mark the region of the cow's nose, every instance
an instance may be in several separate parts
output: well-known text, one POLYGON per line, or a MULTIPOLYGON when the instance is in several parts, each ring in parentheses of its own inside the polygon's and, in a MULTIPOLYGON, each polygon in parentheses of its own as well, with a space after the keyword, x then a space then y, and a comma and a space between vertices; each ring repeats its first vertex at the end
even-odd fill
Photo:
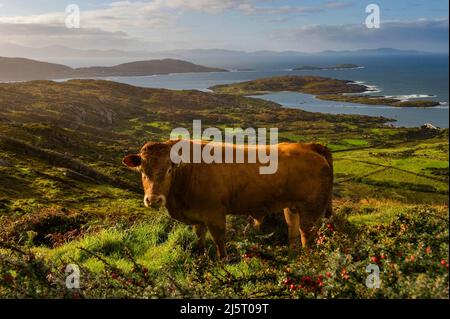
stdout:
POLYGON ((151 206, 151 202, 149 197, 148 196, 144 196, 144 203, 145 207, 149 208, 151 206))
POLYGON ((153 196, 150 201, 150 206, 154 208, 158 208, 164 205, 165 203, 165 197, 163 195, 159 195, 157 196, 153 196))

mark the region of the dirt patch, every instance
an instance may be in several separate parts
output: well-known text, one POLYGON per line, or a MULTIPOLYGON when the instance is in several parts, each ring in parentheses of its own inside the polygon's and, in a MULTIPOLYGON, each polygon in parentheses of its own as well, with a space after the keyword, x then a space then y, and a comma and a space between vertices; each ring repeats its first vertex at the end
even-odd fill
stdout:
POLYGON ((15 221, 6 222, 0 234, 0 239, 4 241, 11 242, 17 244, 30 244, 38 246, 41 245, 52 247, 58 246, 68 241, 79 237, 85 233, 89 219, 87 213, 81 212, 70 211, 64 208, 53 207, 40 210, 35 213, 27 214, 15 221))

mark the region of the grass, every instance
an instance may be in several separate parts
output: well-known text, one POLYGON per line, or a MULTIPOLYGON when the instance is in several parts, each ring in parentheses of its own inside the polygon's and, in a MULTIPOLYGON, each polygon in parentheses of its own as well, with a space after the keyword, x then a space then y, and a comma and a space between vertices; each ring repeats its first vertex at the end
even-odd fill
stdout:
POLYGON ((344 139, 343 138, 342 143, 347 144, 351 146, 366 146, 370 144, 365 140, 361 139, 344 139))
POLYGON ((58 83, 37 81, 32 83, 1 84, 0 119, 8 119, 0 122, 0 244, 0 271, 0 297, 103 298, 113 297, 152 298, 211 297, 262 298, 448 298, 448 271, 441 261, 448 263, 448 130, 426 131, 414 128, 394 128, 383 126, 383 119, 362 116, 318 114, 283 108, 274 103, 232 95, 136 88, 105 81, 74 81, 58 83), (173 127, 191 127, 193 119, 202 119, 203 126, 234 127, 279 127, 281 141, 318 141, 327 145, 333 150, 335 177, 334 197, 335 215, 332 220, 324 220, 318 232, 326 239, 320 244, 314 243, 311 255, 289 253, 287 246, 286 226, 279 215, 266 222, 263 234, 247 227, 248 221, 240 216, 229 216, 227 248, 230 256, 229 263, 215 262, 215 246, 208 236, 206 256, 197 256, 194 248, 195 236, 190 227, 172 220, 165 211, 147 210, 142 204, 142 189, 139 175, 124 168, 120 161, 126 153, 136 152, 146 140, 165 140, 173 127), (372 257, 389 256, 380 262, 385 285, 380 291, 365 288, 365 269, 372 257), (74 262, 82 268, 83 288, 77 291, 65 290, 63 266, 74 262), (114 114, 112 124, 105 119, 104 112, 114 114), (98 95, 109 102, 96 104, 98 95), (330 233, 327 223, 332 223, 336 230, 330 233), (64 154, 71 164, 60 159, 64 154))
MULTIPOLYGON (((67 263, 76 263, 82 270, 82 288, 76 292, 87 299, 106 289, 110 297, 142 297, 158 285, 172 288, 160 293, 159 297, 209 297, 266 298, 444 298, 448 297, 448 224, 448 218, 443 207, 428 208, 398 203, 370 201, 359 204, 336 202, 336 213, 331 221, 325 221, 318 230, 320 241, 314 244, 309 254, 292 255, 284 244, 282 236, 269 238, 252 231, 244 236, 238 220, 229 222, 229 232, 234 230, 234 236, 228 244, 230 259, 228 263, 217 263, 211 257, 197 256, 193 249, 194 235, 188 227, 174 222, 163 214, 155 215, 128 228, 116 227, 106 229, 54 248, 35 247, 25 256, 33 255, 36 260, 52 267, 55 274, 67 263), (365 287, 365 267, 369 264, 377 264, 381 271, 382 286, 379 290, 365 287), (91 276, 98 276, 93 287, 91 276)), ((12 281, 16 284, 28 278, 19 272, 12 275, 12 281)), ((56 298, 60 292, 55 288, 44 292, 56 298)), ((0 294, 10 292, 11 286, 7 285, 0 289, 0 294)), ((210 255, 213 248, 209 239, 207 244, 210 255)), ((5 279, 5 268, 0 266, 0 272, 5 279)), ((3 257, 12 253, 3 249, 3 257)), ((38 289, 35 296, 41 296, 38 289)))

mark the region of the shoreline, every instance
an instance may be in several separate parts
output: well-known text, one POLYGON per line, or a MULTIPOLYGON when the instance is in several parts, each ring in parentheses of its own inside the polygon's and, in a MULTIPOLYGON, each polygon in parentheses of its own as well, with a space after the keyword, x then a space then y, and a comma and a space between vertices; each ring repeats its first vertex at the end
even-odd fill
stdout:
MULTIPOLYGON (((342 114, 357 115, 375 117, 383 117, 387 119, 393 119, 393 121, 389 120, 385 123, 392 124, 397 127, 419 127, 425 123, 431 123, 444 128, 448 128, 448 121, 443 119, 448 117, 448 103, 441 103, 437 106, 428 108, 431 112, 424 111, 427 108, 415 107, 397 107, 385 105, 376 105, 361 104, 349 102, 342 103, 323 99, 317 99, 317 94, 285 90, 286 92, 304 94, 310 97, 301 98, 305 102, 301 103, 296 102, 299 98, 288 98, 288 100, 271 100, 284 108, 296 108, 315 113, 322 113, 328 115, 335 114, 342 114), (411 121, 408 114, 414 114, 414 116, 421 119, 420 121, 411 121)), ((163 88, 176 91, 193 90, 209 93, 213 93, 206 83, 199 86, 207 89, 197 88, 170 88, 163 84, 163 86, 153 86, 154 79, 148 83, 145 81, 134 82, 133 78, 139 79, 136 77, 118 77, 116 78, 98 78, 94 80, 115 82, 145 88, 163 88)), ((247 95, 254 95, 254 98, 260 98, 267 101, 272 99, 260 96, 277 92, 265 91, 254 92, 247 95)), ((354 82, 346 81, 347 85, 362 84, 365 82, 355 80, 354 82)), ((61 80, 46 80, 59 83, 75 79, 63 79, 61 80)), ((152 78, 167 75, 153 75, 151 76, 144 76, 144 78, 152 78)), ((78 80, 89 80, 89 78, 78 80)), ((30 82, 28 81, 19 81, 22 82, 30 82)))
MULTIPOLYGON (((285 91, 288 92, 294 92, 314 95, 317 99, 377 106, 377 105, 404 108, 416 107, 421 108, 428 108, 442 106, 442 101, 420 99, 426 95, 413 94, 398 96, 371 95, 367 93, 374 93, 381 92, 381 89, 376 86, 363 84, 365 83, 361 81, 351 81, 315 76, 282 76, 260 79, 251 81, 212 86, 207 88, 216 93, 243 95, 261 95, 285 91), (418 99, 404 98, 409 96, 418 99)), ((430 94, 425 97, 435 97, 430 94)))
POLYGON ((386 118, 385 125, 397 128, 419 128, 427 123, 443 129, 449 129, 448 121, 441 119, 448 119, 449 106, 439 106, 431 108, 410 107, 406 108, 380 105, 380 106, 349 103, 341 103, 328 100, 321 100, 311 94, 285 91, 283 92, 276 92, 265 95, 245 96, 253 98, 260 99, 280 104, 283 108, 298 109, 308 112, 319 113, 329 115, 336 115, 343 114, 386 118), (426 114, 441 114, 440 120, 436 118, 428 118, 424 116, 426 114), (412 120, 409 114, 413 114, 418 120, 412 120))

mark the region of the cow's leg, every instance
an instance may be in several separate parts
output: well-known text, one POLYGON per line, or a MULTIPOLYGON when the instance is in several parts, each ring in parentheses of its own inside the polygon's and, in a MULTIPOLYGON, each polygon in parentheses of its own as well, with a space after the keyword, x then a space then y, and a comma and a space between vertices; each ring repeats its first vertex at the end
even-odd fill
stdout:
POLYGON ((248 231, 249 231, 250 227, 254 227, 252 228, 257 232, 259 232, 261 230, 261 226, 263 221, 265 217, 265 215, 261 216, 253 216, 251 214, 248 220, 250 222, 245 226, 243 231, 243 235, 246 236, 248 231))
POLYGON ((222 259, 226 257, 225 242, 225 237, 226 221, 225 214, 216 220, 212 221, 208 221, 206 225, 207 225, 209 231, 217 248, 217 253, 218 257, 222 259))
POLYGON ((194 231, 198 237, 197 247, 196 248, 197 250, 200 254, 204 252, 205 248, 205 241, 206 231, 207 229, 205 224, 196 224, 198 225, 194 225, 194 231))
POLYGON ((301 238, 302 247, 307 251, 311 241, 314 237, 314 227, 317 223, 320 218, 323 217, 324 209, 319 209, 317 210, 305 208, 300 210, 300 223, 299 227, 301 238))
POLYGON ((260 216, 256 217, 252 216, 253 222, 253 228, 254 226, 255 230, 260 231, 261 227, 262 224, 265 217, 266 216, 260 216))
POLYGON ((291 248, 295 250, 297 249, 297 245, 299 234, 299 214, 295 211, 290 210, 292 209, 286 208, 284 210, 284 214, 288 229, 289 244, 291 248))
POLYGON ((300 233, 302 246, 305 251, 307 251, 312 237, 313 236, 312 229, 313 226, 309 224, 301 224, 300 227, 300 233))

